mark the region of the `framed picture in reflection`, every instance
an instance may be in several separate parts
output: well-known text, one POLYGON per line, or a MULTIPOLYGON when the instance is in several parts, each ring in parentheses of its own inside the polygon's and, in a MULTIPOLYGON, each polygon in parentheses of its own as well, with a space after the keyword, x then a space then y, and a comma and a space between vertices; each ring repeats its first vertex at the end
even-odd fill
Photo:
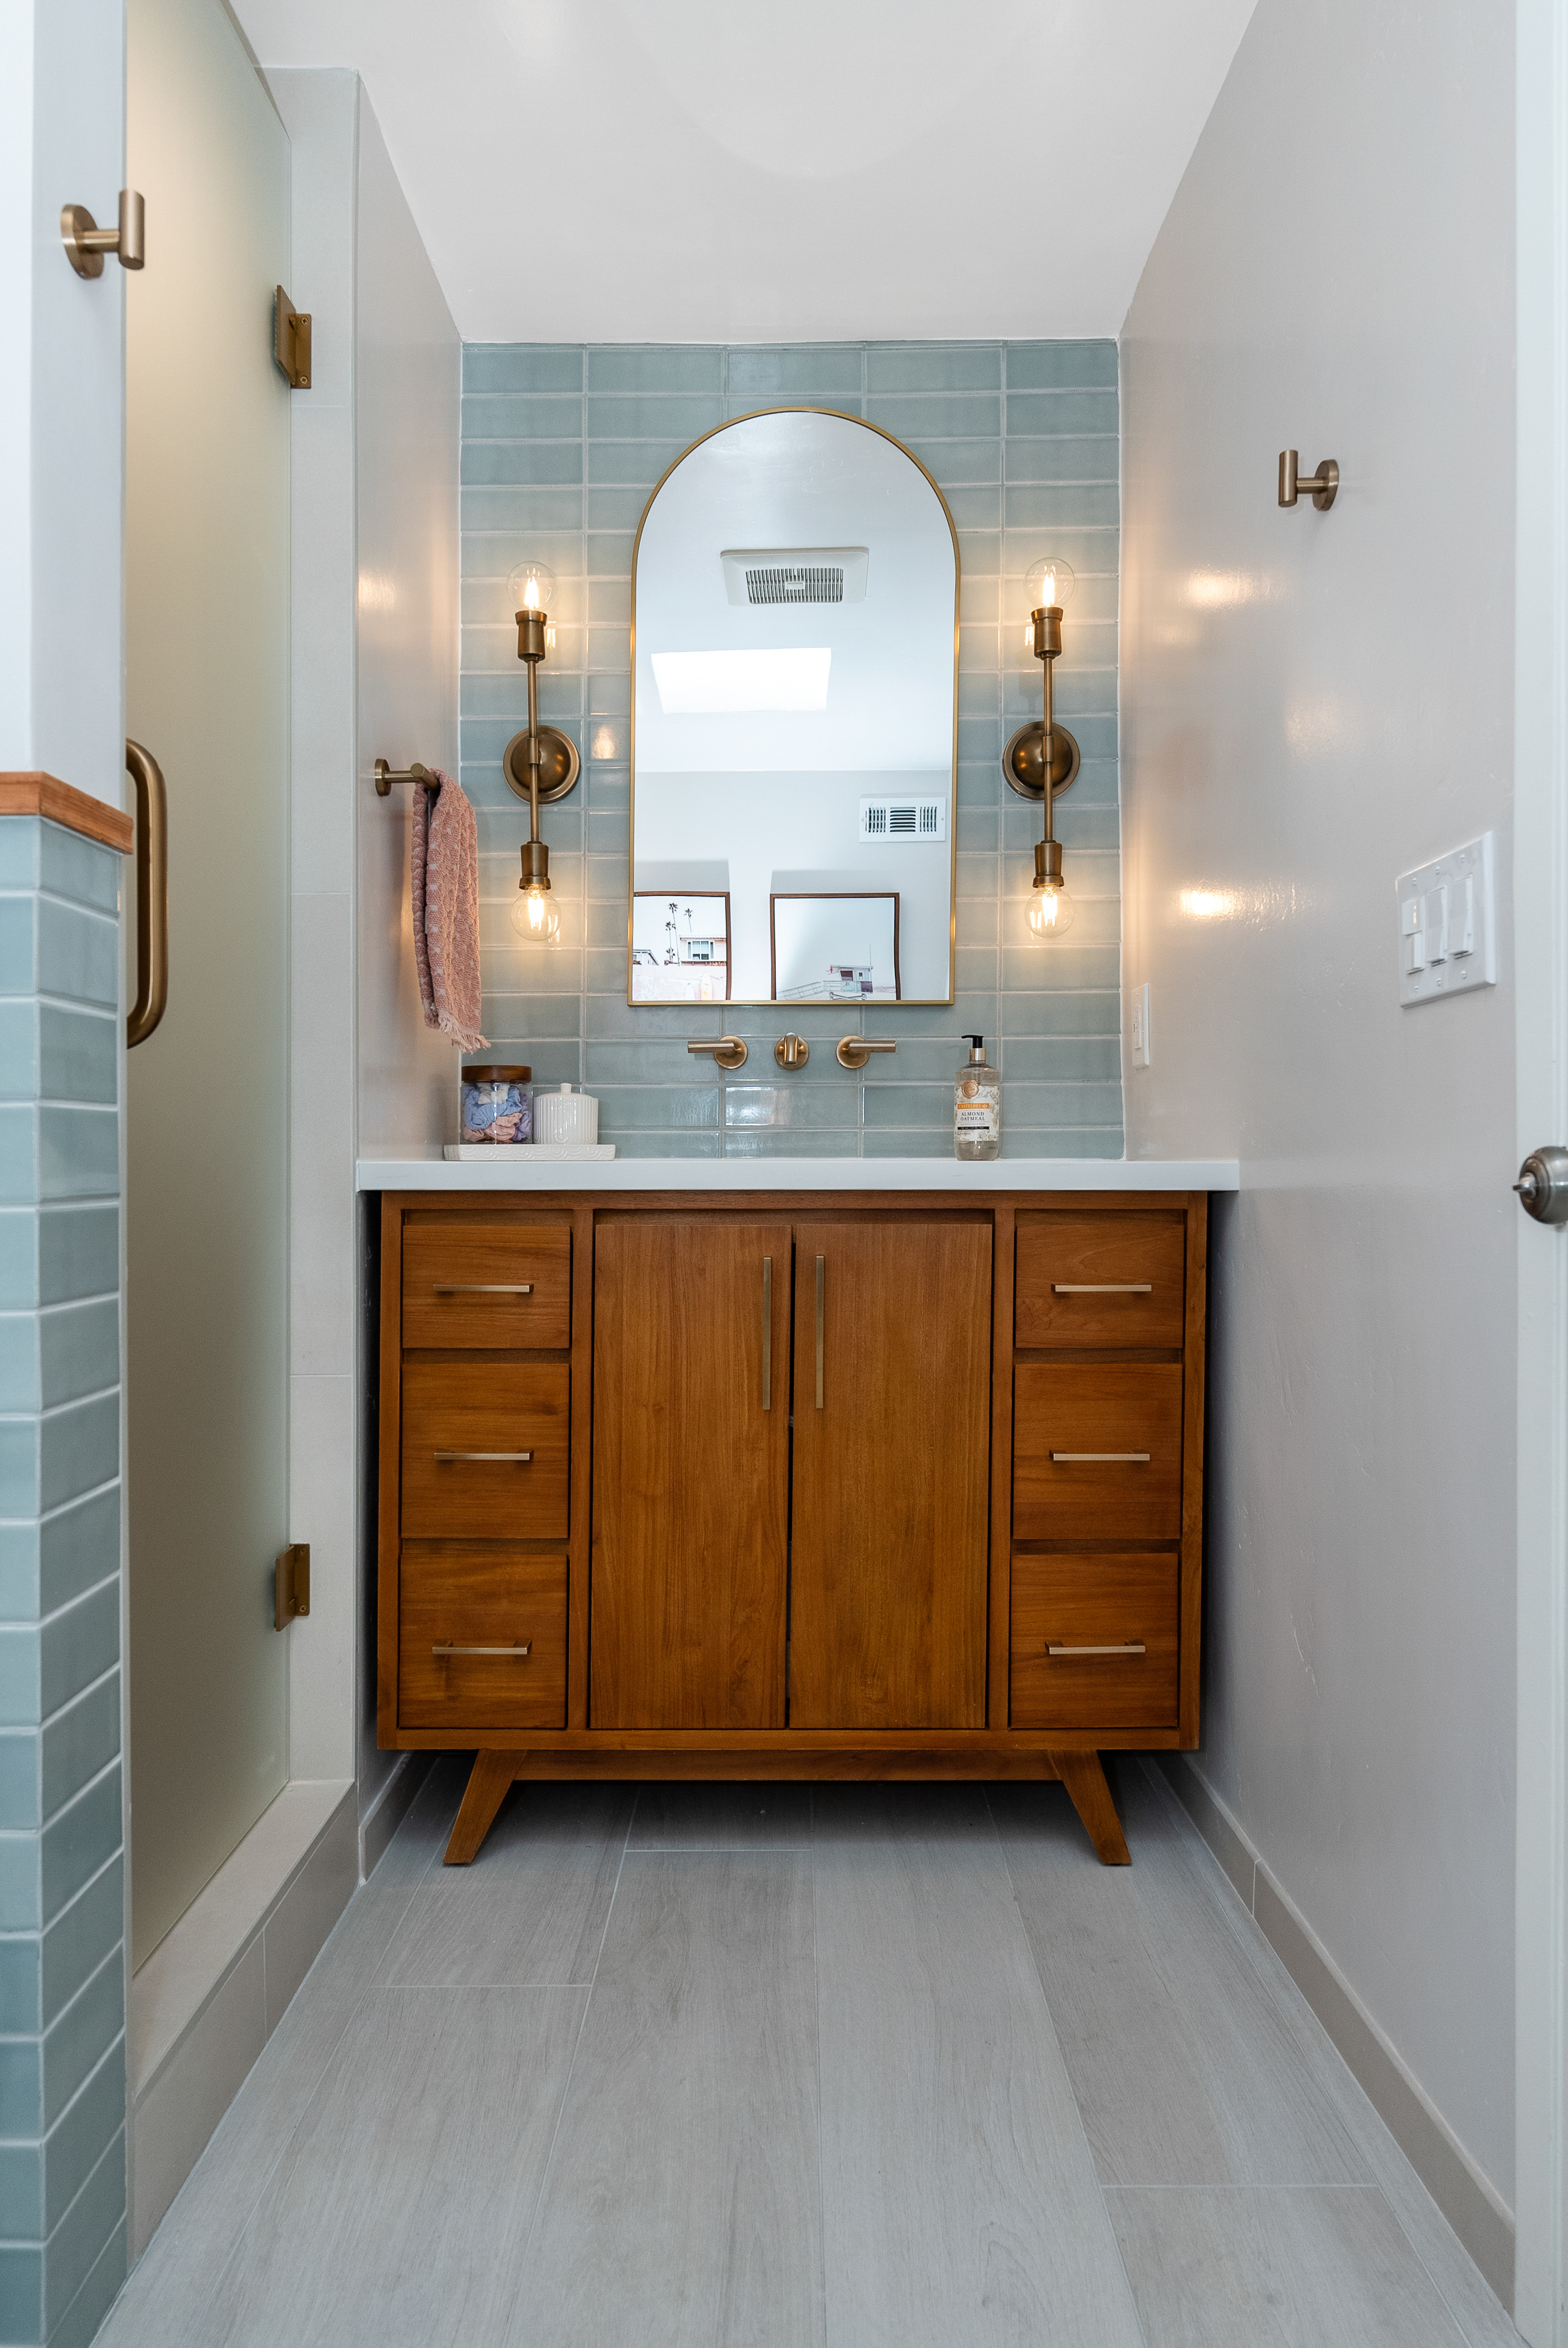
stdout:
POLYGON ((897 1001, 902 996, 898 960, 899 891, 846 892, 772 892, 770 901, 772 994, 778 1001, 842 1003, 897 1001))
POLYGON ((730 892, 682 894, 666 891, 633 891, 631 922, 631 998, 634 1003, 727 1002, 730 994, 730 892))

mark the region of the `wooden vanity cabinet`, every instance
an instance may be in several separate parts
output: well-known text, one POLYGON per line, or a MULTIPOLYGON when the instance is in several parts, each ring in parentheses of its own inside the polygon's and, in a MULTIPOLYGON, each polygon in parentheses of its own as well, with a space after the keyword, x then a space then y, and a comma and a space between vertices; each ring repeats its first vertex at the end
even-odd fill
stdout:
POLYGON ((1103 1859, 1127 1858, 1099 1752, 1194 1746, 1198 1734, 1206 1216, 1202 1194, 924 1193, 385 1194, 382 1201, 378 1723, 383 1746, 477 1748, 447 1859, 472 1859, 514 1777, 1061 1777, 1103 1859))

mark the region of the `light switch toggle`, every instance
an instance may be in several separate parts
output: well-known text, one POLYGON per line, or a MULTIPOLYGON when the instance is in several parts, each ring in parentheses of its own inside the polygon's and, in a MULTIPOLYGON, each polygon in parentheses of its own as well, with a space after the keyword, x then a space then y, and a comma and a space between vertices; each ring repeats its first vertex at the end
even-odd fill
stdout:
POLYGON ((1440 994, 1495 983, 1494 906, 1494 834, 1488 833, 1426 867, 1400 875, 1396 884, 1400 956, 1399 986, 1401 1003, 1408 1005, 1440 994))

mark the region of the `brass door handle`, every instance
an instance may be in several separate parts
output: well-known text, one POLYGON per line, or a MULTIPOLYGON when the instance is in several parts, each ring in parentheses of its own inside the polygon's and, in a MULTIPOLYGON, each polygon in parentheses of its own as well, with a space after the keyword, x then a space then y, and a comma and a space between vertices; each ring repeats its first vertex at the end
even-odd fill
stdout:
POLYGON ((815 1408, 820 1411, 824 1408, 825 1299, 825 1257, 819 1253, 815 1259, 815 1408))
POLYGON ((532 1461, 532 1451, 499 1452, 436 1450, 432 1456, 439 1463, 446 1464, 457 1462, 489 1462, 528 1464, 532 1461))
POLYGON ((1052 1452, 1049 1455, 1052 1463, 1118 1463, 1148 1464, 1152 1456, 1146 1452, 1052 1452))
POLYGON ((164 1015, 168 997, 169 917, 167 798, 164 778, 158 762, 139 743, 126 741, 126 764, 136 792, 136 858, 138 919, 138 995, 127 1020, 128 1049, 138 1045, 152 1035, 164 1015))
POLYGON ((748 1046, 743 1039, 732 1035, 724 1035, 718 1039, 688 1041, 687 1049, 690 1055, 711 1054, 719 1066, 733 1071, 743 1066, 748 1056, 748 1046))
POLYGON ((1095 1283, 1067 1283, 1052 1282, 1052 1293, 1059 1295, 1083 1293, 1107 1294, 1111 1293, 1144 1294, 1152 1293, 1152 1282, 1095 1283))
POLYGON ((854 1035, 845 1035, 837 1045, 836 1055, 839 1064, 846 1069, 858 1070, 866 1066, 868 1056, 874 1054, 891 1054, 897 1051, 896 1042, 866 1039, 854 1035))
POLYGON ((477 1645, 434 1644, 431 1651, 434 1657, 459 1655, 500 1656, 526 1659, 530 1653, 531 1642, 507 1645, 477 1645))
POLYGON ((532 1293, 532 1283, 506 1284, 502 1283, 433 1283, 433 1292, 438 1295, 450 1295, 461 1293, 479 1293, 514 1295, 527 1295, 532 1293))
POLYGON ((773 1259, 765 1256, 763 1261, 763 1393, 762 1406, 764 1411, 771 1411, 771 1321, 773 1259))
POLYGON ((1048 1656, 1113 1656, 1142 1655, 1146 1653, 1145 1643, 1139 1641, 1112 1644, 1080 1644, 1049 1643, 1047 1649, 1048 1656))

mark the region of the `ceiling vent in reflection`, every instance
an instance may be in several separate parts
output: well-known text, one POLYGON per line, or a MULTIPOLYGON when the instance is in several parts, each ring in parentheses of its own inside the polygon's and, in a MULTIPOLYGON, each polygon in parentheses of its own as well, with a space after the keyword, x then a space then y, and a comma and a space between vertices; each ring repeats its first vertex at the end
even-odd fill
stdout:
POLYGON ((728 601, 733 604, 822 606, 865 601, 869 550, 860 547, 725 550, 721 556, 728 601))
POLYGON ((870 841, 941 842, 946 839, 947 803, 946 797, 862 798, 860 802, 860 839, 870 841))

